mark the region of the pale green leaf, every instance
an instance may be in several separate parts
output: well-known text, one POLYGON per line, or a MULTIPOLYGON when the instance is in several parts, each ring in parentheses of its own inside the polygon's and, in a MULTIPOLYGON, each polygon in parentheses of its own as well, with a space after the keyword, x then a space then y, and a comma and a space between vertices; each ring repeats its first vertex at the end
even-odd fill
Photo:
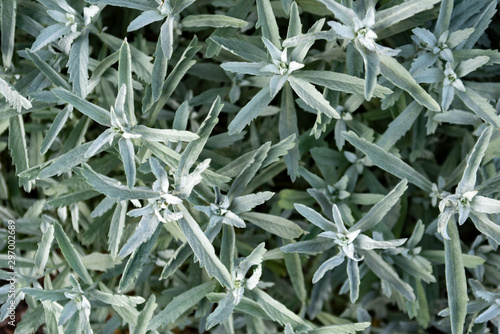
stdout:
POLYGON ((120 184, 115 180, 95 172, 88 166, 79 169, 79 171, 86 180, 88 184, 92 186, 96 190, 111 198, 119 200, 143 199, 156 198, 160 194, 146 187, 135 187, 130 189, 127 187, 120 184))
POLYGON ((468 296, 467 291, 467 286, 464 265, 462 256, 460 236, 455 222, 451 221, 448 225, 448 233, 450 239, 444 239, 445 253, 445 265, 446 285, 447 289, 451 328, 453 334, 462 334, 465 322, 467 307, 468 296))
POLYGON ((381 61, 380 66, 381 74, 393 84, 408 92, 418 103, 431 110, 436 111, 440 111, 441 109, 438 103, 414 80, 412 76, 398 61, 391 57, 383 55, 379 55, 381 61))
POLYGON ((34 260, 35 266, 39 274, 43 274, 50 253, 52 242, 54 238, 54 225, 48 225, 42 236, 42 238, 38 245, 34 260))
POLYGON ((323 96, 312 84, 305 80, 297 77, 291 76, 288 80, 291 86, 294 91, 307 105, 321 113, 322 113, 331 118, 340 118, 340 115, 338 113, 323 96))
POLYGON ((179 225, 183 232, 189 244, 200 263, 200 267, 204 267, 209 275, 215 277, 221 284, 227 288, 231 288, 233 284, 230 273, 215 254, 215 249, 191 215, 183 205, 178 205, 184 217, 179 220, 179 225))
POLYGON ((14 54, 15 40, 16 16, 16 0, 6 0, 2 1, 1 8, 1 27, 0 31, 1 35, 1 49, 3 64, 4 68, 9 68, 11 67, 13 52, 14 54))
POLYGON ((86 283, 90 285, 92 284, 92 280, 83 262, 81 257, 76 250, 73 245, 71 241, 68 237, 59 223, 54 222, 55 237, 57 241, 63 255, 66 260, 70 266, 81 279, 86 283))
POLYGON ((79 97, 85 98, 89 92, 88 81, 89 48, 89 31, 86 29, 72 44, 70 51, 68 63, 69 82, 73 84, 73 90, 79 97))
POLYGON ((397 202, 407 189, 407 180, 403 179, 400 183, 379 202, 372 207, 369 212, 364 215, 355 225, 351 227, 351 231, 357 230, 361 230, 363 232, 372 228, 382 221, 387 214, 397 202))
POLYGON ((407 19, 423 11, 428 10, 433 8, 435 4, 439 3, 442 0, 410 0, 402 3, 377 12, 375 18, 375 24, 373 28, 375 31, 384 29, 394 25, 399 22, 407 19))
POLYGON ((263 213, 253 212, 247 212, 239 214, 240 218, 250 222, 259 227, 271 233, 283 238, 289 239, 293 239, 297 238, 305 232, 298 225, 291 221, 287 219, 281 217, 263 213))
POLYGON ((280 39, 279 30, 273 10, 271 4, 269 0, 256 0, 257 5, 257 9, 258 19, 256 23, 256 28, 261 28, 262 32, 262 36, 266 38, 270 41, 277 47, 281 46, 280 45, 280 39))
POLYGON ((175 321, 180 316, 189 309, 195 305, 209 293, 213 291, 215 287, 215 281, 209 281, 190 289, 176 296, 165 308, 152 318, 148 326, 148 330, 155 330, 161 326, 164 326, 175 321))
POLYGON ((389 153, 380 147, 367 141, 366 139, 358 137, 354 132, 350 131, 348 132, 343 132, 342 135, 354 146, 365 153, 370 160, 378 167, 402 179, 406 179, 410 182, 428 193, 432 193, 432 183, 424 176, 400 159, 389 153))
POLYGON ((98 106, 93 104, 74 94, 63 88, 55 88, 51 90, 58 98, 65 102, 70 104, 81 112, 95 121, 100 124, 110 127, 111 125, 110 117, 110 113, 106 110, 98 106))
POLYGON ((225 27, 242 28, 249 24, 246 21, 236 18, 224 15, 213 14, 209 15, 191 15, 184 17, 181 23, 184 27, 206 27, 221 28, 225 27))
POLYGON ((143 309, 140 313, 137 320, 137 324, 135 328, 134 329, 133 334, 146 334, 148 330, 148 327, 150 323, 153 316, 154 310, 155 310, 157 306, 156 302, 156 298, 154 294, 151 294, 151 295, 143 309))
POLYGON ((19 114, 22 109, 29 109, 33 106, 30 101, 20 94, 10 85, 5 80, 0 77, 0 94, 4 97, 11 107, 15 109, 19 114))

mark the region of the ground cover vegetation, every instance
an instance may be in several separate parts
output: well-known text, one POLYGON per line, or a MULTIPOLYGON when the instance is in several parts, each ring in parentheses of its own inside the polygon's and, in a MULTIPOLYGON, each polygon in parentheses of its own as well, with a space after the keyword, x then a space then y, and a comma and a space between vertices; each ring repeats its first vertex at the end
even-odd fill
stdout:
POLYGON ((0 11, 2 69, 0 73, 0 268, 0 331, 7 333, 260 333, 311 334, 342 333, 498 333, 500 329, 500 115, 500 23, 496 0, 404 0, 2 0, 0 11))

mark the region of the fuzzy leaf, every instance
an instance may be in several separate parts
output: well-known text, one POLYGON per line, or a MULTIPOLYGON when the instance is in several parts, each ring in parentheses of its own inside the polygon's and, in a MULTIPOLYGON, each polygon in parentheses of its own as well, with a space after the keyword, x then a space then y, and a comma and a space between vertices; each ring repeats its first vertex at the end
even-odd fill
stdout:
POLYGON ((408 92, 418 103, 431 110, 436 111, 440 111, 441 109, 438 103, 416 82, 408 71, 392 57, 380 55, 381 64, 380 65, 381 74, 393 84, 408 92))
POLYGON ((183 205, 179 205, 180 211, 184 215, 179 221, 179 225, 183 232, 189 244, 200 263, 200 266, 205 268, 208 274, 216 278, 219 282, 219 283, 227 288, 231 288, 233 286, 231 276, 227 269, 220 261, 215 252, 213 245, 212 245, 191 215, 183 205))
POLYGON ((86 283, 90 285, 92 284, 92 280, 88 272, 83 263, 82 259, 73 246, 71 241, 66 234, 59 223, 54 222, 54 234, 63 255, 66 260, 70 266, 81 279, 86 283))
POLYGON ((246 212, 239 215, 242 219, 246 220, 269 232, 286 239, 294 239, 298 237, 304 233, 304 232, 298 225, 291 221, 287 219, 277 216, 262 213, 252 212, 246 212))
POLYGON ((354 146, 365 153, 367 156, 374 164, 399 178, 406 179, 411 183, 417 186, 428 193, 432 193, 432 184, 426 177, 419 173, 410 166, 398 158, 376 145, 369 142, 365 139, 359 137, 351 131, 347 132, 343 132, 342 135, 354 146))
POLYGON ((161 326, 164 326, 173 322, 181 316, 182 314, 195 305, 209 293, 213 291, 215 287, 215 282, 212 280, 190 289, 178 295, 162 310, 155 316, 151 320, 148 326, 148 330, 155 330, 161 326))

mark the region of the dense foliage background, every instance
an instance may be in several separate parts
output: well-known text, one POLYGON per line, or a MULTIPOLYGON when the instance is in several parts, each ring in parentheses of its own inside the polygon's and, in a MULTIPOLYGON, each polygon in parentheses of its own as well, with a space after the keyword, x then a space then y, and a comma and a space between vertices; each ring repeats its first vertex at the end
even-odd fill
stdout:
POLYGON ((0 250, 0 316, 2 333, 281 333, 496 333, 500 331, 500 199, 500 148, 499 19, 496 0, 170 0, 2 0, 0 8, 2 69, 0 73, 0 250))

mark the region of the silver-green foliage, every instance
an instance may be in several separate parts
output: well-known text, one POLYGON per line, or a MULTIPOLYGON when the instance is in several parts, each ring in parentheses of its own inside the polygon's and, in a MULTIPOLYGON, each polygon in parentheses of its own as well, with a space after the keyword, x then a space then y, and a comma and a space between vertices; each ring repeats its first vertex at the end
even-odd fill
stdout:
POLYGON ((4 0, 0 7, 0 47, 3 67, 0 73, 0 230, 0 281, 15 276, 16 282, 0 287, 0 321, 9 321, 9 305, 17 307, 16 333, 33 333, 40 327, 47 333, 176 333, 180 332, 247 333, 422 333, 426 332, 487 333, 500 329, 499 259, 497 254, 500 241, 500 112, 498 0, 315 0, 309 1, 231 0, 205 1, 183 0, 4 0))

